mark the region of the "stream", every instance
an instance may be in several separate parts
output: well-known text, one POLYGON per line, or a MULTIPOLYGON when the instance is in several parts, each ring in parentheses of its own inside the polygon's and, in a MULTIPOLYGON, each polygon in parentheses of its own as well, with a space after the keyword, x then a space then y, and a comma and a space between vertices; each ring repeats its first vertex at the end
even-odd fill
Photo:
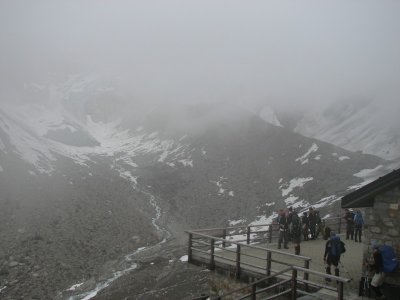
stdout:
MULTIPOLYGON (((123 276, 136 269, 138 265, 134 262, 135 258, 139 255, 147 252, 151 252, 155 250, 163 244, 171 237, 171 233, 166 229, 159 226, 158 222, 162 216, 162 212, 161 208, 158 204, 156 197, 149 192, 142 190, 138 190, 142 193, 146 195, 149 199, 150 205, 154 208, 155 212, 155 217, 152 218, 152 224, 162 239, 160 242, 151 246, 138 248, 132 253, 125 255, 122 261, 117 264, 116 269, 120 269, 117 271, 113 271, 107 278, 96 283, 93 289, 93 285, 88 282, 88 286, 92 285, 91 290, 83 292, 78 289, 86 283, 86 282, 79 283, 74 285, 68 289, 64 291, 70 293, 75 291, 80 293, 75 295, 67 297, 66 299, 71 300, 87 300, 91 299, 97 295, 100 291, 106 288, 111 285, 114 281, 123 276)), ((57 297, 57 299, 65 299, 61 293, 61 298, 57 297)))

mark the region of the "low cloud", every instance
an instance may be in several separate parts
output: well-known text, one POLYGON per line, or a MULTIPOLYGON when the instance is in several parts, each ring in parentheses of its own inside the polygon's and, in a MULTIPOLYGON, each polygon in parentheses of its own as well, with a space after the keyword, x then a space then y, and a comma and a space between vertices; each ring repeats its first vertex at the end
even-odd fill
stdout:
POLYGON ((332 2, 308 1, 299 3, 291 1, 185 1, 92 1, 24 1, 0 2, 0 75, 3 90, 17 89, 25 83, 45 81, 56 78, 61 81, 69 74, 98 74, 118 81, 134 101, 183 101, 187 102, 210 101, 227 101, 254 106, 270 103, 281 108, 297 108, 355 98, 378 98, 389 102, 396 101, 399 93, 400 63, 400 36, 398 32, 400 25, 400 3, 392 1, 332 2))

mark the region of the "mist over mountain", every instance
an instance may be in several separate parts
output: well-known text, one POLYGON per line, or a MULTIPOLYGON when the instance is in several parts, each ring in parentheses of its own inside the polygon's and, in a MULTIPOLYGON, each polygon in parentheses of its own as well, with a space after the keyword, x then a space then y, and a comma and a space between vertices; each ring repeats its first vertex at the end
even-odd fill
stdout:
POLYGON ((41 298, 65 297, 74 293, 67 288, 78 282, 86 283, 75 292, 82 295, 108 276, 107 266, 123 270, 137 268, 125 258, 139 249, 167 241, 178 246, 184 239, 183 229, 240 224, 261 224, 270 222, 279 208, 291 206, 302 212, 312 205, 325 216, 336 214, 340 197, 347 192, 369 181, 394 166, 392 162, 370 155, 349 151, 316 139, 308 138, 279 125, 272 109, 265 110, 261 116, 245 107, 227 102, 213 103, 169 103, 138 112, 132 107, 132 112, 119 113, 125 100, 111 87, 106 89, 94 79, 77 77, 63 85, 27 86, 32 94, 39 93, 42 100, 3 105, 0 115, 0 174, 2 215, 1 278, 5 299, 33 294, 41 298))
POLYGON ((339 214, 339 197, 400 166, 399 128, 400 28, 400 1, 305 1, 199 1, 96 1, 25 1, 0 1, 0 299, 128 299, 183 298, 196 295, 207 286, 207 274, 194 271, 180 260, 186 249, 184 230, 191 228, 268 223, 275 218, 278 209, 290 206, 301 212, 313 206, 325 217, 339 214))
POLYGON ((400 102, 392 101, 388 101, 381 99, 360 99, 354 98, 343 101, 338 101, 327 105, 310 107, 306 110, 300 109, 289 111, 283 111, 278 108, 272 108, 268 106, 259 111, 259 115, 262 116, 263 110, 272 111, 275 118, 280 125, 288 129, 306 136, 311 137, 328 142, 351 151, 361 151, 365 153, 376 155, 385 159, 392 160, 398 160, 400 157, 400 141, 398 131, 400 127, 400 122, 396 116, 400 108, 400 102))

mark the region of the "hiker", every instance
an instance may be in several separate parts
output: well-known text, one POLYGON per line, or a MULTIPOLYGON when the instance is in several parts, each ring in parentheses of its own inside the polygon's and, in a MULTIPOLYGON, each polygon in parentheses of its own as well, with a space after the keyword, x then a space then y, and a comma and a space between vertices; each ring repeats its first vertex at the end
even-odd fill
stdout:
POLYGON ((364 223, 363 217, 361 211, 359 210, 357 210, 354 216, 353 222, 354 220, 355 235, 354 240, 355 238, 355 242, 359 242, 361 243, 362 230, 364 223))
POLYGON ((288 229, 288 218, 285 213, 283 209, 280 209, 278 215, 277 221, 279 225, 279 232, 278 249, 281 249, 281 245, 283 240, 284 247, 285 249, 289 249, 287 245, 288 243, 287 233, 288 229))
POLYGON ((354 215, 355 237, 354 235, 355 242, 359 242, 361 243, 362 230, 363 224, 364 226, 364 221, 360 210, 357 210, 355 216, 354 215))
POLYGON ((316 221, 317 228, 316 231, 316 238, 318 238, 320 234, 323 235, 325 226, 325 221, 321 219, 319 211, 315 211, 316 221))
POLYGON ((292 231, 291 229, 292 237, 292 241, 294 245, 295 253, 295 255, 300 255, 300 247, 302 231, 301 222, 300 218, 295 210, 294 212, 293 210, 292 217, 292 231))
POLYGON ((309 209, 308 220, 309 218, 309 225, 311 237, 312 240, 315 240, 316 238, 316 223, 317 221, 315 212, 313 208, 311 206, 309 209))
POLYGON ((287 235, 288 241, 291 241, 292 239, 292 222, 293 212, 293 208, 291 207, 289 207, 287 212, 288 224, 288 228, 287 235))
POLYGON ((373 249, 373 259, 374 263, 370 264, 370 268, 375 271, 375 273, 372 279, 371 284, 376 296, 376 299, 386 299, 381 290, 381 286, 384 284, 385 275, 383 271, 384 266, 383 263, 383 259, 381 253, 378 246, 374 244, 373 249))
POLYGON ((353 240, 354 234, 354 213, 349 210, 350 209, 345 209, 345 213, 344 218, 346 222, 346 239, 347 241, 350 237, 352 241, 353 240))
MULTIPOLYGON (((332 274, 331 271, 331 266, 332 264, 335 268, 335 276, 339 276, 339 269, 338 265, 340 260, 340 255, 345 251, 344 248, 344 243, 341 241, 339 236, 338 236, 333 232, 331 232, 330 237, 330 239, 326 242, 324 255, 323 259, 326 264, 326 273, 330 275, 332 274)), ((329 282, 331 281, 329 277, 325 279, 328 283, 329 282)))
POLYGON ((324 220, 324 229, 323 236, 324 240, 328 240, 330 238, 330 234, 332 230, 331 229, 328 225, 327 227, 324 220))
POLYGON ((302 225, 303 235, 304 241, 308 241, 309 222, 308 215, 307 217, 307 212, 303 212, 302 221, 302 225))

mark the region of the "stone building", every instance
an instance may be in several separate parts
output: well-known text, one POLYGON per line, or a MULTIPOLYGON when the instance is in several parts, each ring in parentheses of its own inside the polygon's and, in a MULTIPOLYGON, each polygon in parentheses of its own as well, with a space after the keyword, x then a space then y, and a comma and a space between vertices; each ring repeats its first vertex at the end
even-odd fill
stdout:
MULTIPOLYGON (((400 257, 400 168, 386 175, 343 197, 341 204, 342 208, 361 208, 364 212, 364 218, 365 224, 363 232, 364 254, 364 260, 370 257, 373 244, 384 245, 390 245, 394 247, 397 256, 400 257)), ((400 271, 398 268, 397 272, 391 274, 386 278, 385 282, 396 286, 400 286, 400 271)))

